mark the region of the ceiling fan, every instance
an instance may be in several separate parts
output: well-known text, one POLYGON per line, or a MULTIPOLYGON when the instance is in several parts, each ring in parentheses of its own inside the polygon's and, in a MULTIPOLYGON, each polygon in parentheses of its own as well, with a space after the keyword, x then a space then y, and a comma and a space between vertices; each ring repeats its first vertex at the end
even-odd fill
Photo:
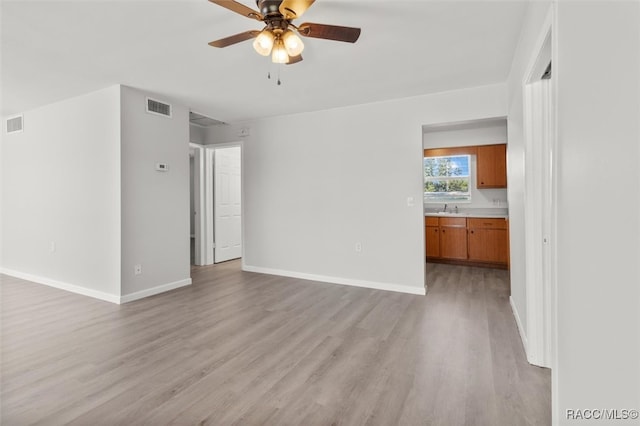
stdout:
POLYGON ((253 46, 256 52, 264 56, 271 56, 274 63, 294 64, 303 60, 301 55, 304 45, 299 36, 354 43, 358 40, 362 29, 358 28, 312 23, 303 23, 297 26, 291 22, 298 18, 313 4, 315 0, 256 0, 260 13, 234 0, 208 0, 211 2, 249 18, 264 22, 265 26, 261 31, 251 30, 210 42, 210 46, 221 48, 254 38, 253 46))

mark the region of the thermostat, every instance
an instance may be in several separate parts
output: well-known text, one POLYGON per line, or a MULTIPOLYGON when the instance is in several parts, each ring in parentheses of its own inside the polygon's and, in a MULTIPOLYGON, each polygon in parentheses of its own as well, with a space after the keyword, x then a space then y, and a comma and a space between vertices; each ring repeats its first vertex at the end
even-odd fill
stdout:
POLYGON ((156 170, 159 171, 168 171, 169 169, 169 167, 167 163, 156 163, 156 170))

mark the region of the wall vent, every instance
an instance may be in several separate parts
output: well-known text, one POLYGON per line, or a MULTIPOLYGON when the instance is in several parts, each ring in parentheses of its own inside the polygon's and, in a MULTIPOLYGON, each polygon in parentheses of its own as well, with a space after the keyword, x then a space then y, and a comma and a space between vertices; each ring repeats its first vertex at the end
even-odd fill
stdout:
POLYGON ((7 119, 6 122, 6 133, 9 134, 14 133, 18 133, 23 131, 23 117, 24 116, 20 115, 19 116, 15 116, 7 119))
POLYGON ((164 103, 154 99, 147 97, 146 100, 146 111, 149 113, 165 116, 170 118, 172 115, 172 107, 170 104, 164 103))

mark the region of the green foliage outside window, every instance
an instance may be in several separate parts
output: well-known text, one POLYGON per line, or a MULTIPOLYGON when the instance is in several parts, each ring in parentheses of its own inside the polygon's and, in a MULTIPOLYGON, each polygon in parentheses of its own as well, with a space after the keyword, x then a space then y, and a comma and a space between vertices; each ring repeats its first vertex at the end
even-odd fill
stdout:
POLYGON ((459 156, 435 157, 424 157, 424 185, 425 199, 428 201, 465 200, 470 200, 469 180, 470 158, 467 154, 459 156))

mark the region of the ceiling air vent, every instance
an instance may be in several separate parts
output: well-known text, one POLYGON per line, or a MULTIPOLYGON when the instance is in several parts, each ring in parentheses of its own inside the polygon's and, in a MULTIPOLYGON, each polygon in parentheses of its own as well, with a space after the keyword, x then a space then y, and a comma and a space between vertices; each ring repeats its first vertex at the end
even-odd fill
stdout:
POLYGON ((20 115, 19 116, 15 116, 7 119, 6 122, 6 132, 7 134, 14 133, 18 133, 23 131, 23 117, 24 116, 20 115))
POLYGON ((167 104, 151 98, 147 97, 146 100, 146 111, 149 113, 165 116, 170 118, 172 115, 172 108, 170 104, 167 104))

